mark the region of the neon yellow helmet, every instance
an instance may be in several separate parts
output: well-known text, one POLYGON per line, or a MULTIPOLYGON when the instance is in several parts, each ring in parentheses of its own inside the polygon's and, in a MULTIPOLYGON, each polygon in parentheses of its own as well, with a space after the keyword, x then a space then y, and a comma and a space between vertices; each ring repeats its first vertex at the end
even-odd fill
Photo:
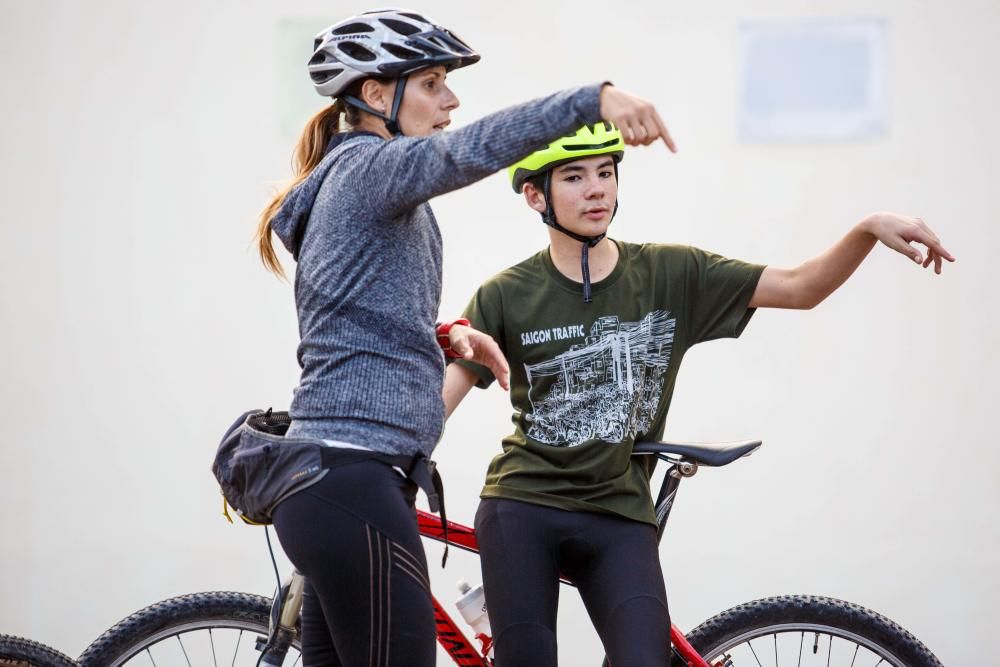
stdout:
POLYGON ((591 126, 584 126, 573 134, 562 137, 551 143, 546 147, 531 154, 509 168, 509 177, 515 193, 520 193, 525 182, 530 178, 561 164, 592 156, 607 154, 613 155, 616 163, 623 159, 625 145, 620 130, 612 123, 604 121, 591 126))

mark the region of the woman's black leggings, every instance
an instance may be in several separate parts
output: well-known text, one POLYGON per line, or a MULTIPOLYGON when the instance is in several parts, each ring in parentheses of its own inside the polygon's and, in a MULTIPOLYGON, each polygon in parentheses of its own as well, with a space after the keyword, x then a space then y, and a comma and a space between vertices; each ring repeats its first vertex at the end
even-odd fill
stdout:
POLYGON ((475 525, 481 553, 485 595, 493 635, 497 667, 557 667, 556 621, 560 573, 572 581, 577 587, 613 667, 667 667, 670 663, 669 618, 654 526, 609 515, 565 510, 504 499, 483 499, 476 514, 475 525))
POLYGON ((424 551, 420 541, 414 509, 417 486, 382 461, 364 460, 331 468, 319 482, 281 502, 273 513, 274 525, 285 553, 306 579, 302 616, 302 654, 304 667, 431 667, 436 663, 435 628, 424 551))

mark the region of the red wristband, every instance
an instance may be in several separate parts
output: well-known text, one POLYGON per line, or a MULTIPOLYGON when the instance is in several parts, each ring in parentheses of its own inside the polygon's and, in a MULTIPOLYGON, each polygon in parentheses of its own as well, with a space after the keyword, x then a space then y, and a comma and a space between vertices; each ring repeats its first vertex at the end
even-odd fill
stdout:
POLYGON ((449 333, 451 328, 456 325, 470 326, 471 324, 469 320, 465 318, 460 318, 451 322, 439 323, 436 327, 436 334, 438 343, 444 352, 446 357, 454 359, 463 356, 451 349, 449 333))

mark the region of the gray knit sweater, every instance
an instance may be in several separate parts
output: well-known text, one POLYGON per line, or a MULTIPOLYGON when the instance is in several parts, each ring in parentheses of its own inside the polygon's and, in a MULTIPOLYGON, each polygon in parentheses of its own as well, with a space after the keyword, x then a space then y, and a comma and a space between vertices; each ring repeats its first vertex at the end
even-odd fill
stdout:
POLYGON ((350 134, 341 138, 306 180, 291 192, 270 227, 296 257, 295 293, 301 342, 297 351, 302 373, 290 410, 293 422, 288 434, 336 440, 394 454, 430 454, 440 436, 444 419, 442 396, 444 360, 434 332, 441 294, 442 250, 440 232, 427 200, 478 181, 583 125, 599 121, 599 85, 569 90, 492 114, 459 130, 426 137, 399 137, 388 141, 371 134, 350 134))

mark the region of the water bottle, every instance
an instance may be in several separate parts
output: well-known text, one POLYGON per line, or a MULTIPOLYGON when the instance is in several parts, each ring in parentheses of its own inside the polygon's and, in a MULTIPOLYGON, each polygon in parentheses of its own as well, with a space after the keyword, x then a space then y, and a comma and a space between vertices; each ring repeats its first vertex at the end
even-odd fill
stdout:
POLYGON ((463 579, 458 582, 460 596, 456 602, 456 606, 463 618, 473 630, 476 636, 484 645, 484 650, 488 650, 491 643, 491 631, 482 584, 473 589, 467 581, 463 579))

